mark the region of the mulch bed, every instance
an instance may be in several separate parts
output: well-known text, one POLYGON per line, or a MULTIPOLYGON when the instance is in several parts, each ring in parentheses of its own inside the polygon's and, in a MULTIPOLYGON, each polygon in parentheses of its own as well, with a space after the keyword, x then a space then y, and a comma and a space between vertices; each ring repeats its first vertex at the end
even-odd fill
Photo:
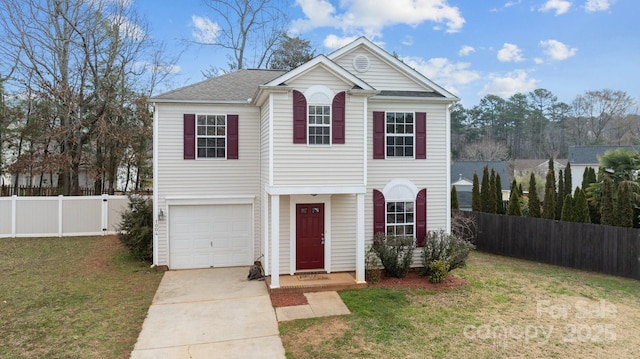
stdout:
MULTIPOLYGON (((433 283, 429 282, 427 277, 422 277, 418 271, 411 271, 403 278, 385 277, 383 273, 379 283, 369 284, 369 287, 389 287, 408 288, 429 290, 447 288, 468 285, 469 282, 456 276, 451 274, 447 275, 441 283, 433 283)), ((307 299, 303 293, 272 293, 270 296, 273 307, 284 307, 289 306, 304 305, 308 304, 307 299)))

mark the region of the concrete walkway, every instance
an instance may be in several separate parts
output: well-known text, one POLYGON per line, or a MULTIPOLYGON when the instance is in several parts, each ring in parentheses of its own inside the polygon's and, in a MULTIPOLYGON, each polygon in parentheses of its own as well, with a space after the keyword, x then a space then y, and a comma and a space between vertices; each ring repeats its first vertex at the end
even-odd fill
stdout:
POLYGON ((299 319, 350 314, 350 312, 336 291, 330 291, 328 292, 322 292, 304 293, 304 295, 307 299, 308 304, 303 305, 280 307, 275 308, 276 310, 276 315, 279 322, 299 319))
POLYGON ((265 283, 261 281, 247 281, 248 267, 172 271, 166 272, 157 291, 132 354, 131 359, 164 358, 285 358, 285 353, 279 334, 276 316, 265 283))

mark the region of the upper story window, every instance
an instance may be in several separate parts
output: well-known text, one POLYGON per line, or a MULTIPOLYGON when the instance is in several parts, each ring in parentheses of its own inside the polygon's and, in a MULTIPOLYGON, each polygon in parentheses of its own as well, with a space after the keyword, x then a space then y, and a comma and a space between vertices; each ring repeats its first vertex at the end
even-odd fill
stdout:
POLYGON ((414 113, 410 112, 386 112, 386 157, 414 157, 414 113))
POLYGON ((197 153, 197 158, 226 158, 227 123, 225 115, 196 115, 197 153))
POLYGON ((308 143, 311 145, 327 145, 331 144, 331 107, 327 105, 310 105, 308 108, 308 143))

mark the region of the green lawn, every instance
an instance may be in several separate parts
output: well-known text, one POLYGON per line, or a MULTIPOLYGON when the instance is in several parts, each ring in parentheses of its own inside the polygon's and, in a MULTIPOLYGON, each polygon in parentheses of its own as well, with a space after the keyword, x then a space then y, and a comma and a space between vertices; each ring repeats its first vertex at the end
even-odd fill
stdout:
POLYGON ((163 274, 149 269, 149 265, 131 259, 114 236, 99 237, 47 238, 30 238, 0 239, 0 317, 2 321, 0 328, 0 358, 128 358, 135 343, 155 291, 163 274))
POLYGON ((466 268, 455 270, 454 274, 469 281, 469 285, 455 288, 430 290, 371 287, 366 289, 339 292, 342 298, 351 311, 351 315, 326 318, 318 318, 281 323, 280 330, 288 358, 562 358, 640 358, 640 336, 637 331, 640 320, 640 281, 591 273, 481 253, 472 252, 466 268))

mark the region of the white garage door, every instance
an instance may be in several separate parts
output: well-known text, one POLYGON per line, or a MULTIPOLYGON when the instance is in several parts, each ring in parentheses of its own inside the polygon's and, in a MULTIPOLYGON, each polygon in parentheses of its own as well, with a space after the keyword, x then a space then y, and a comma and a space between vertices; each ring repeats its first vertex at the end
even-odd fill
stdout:
POLYGON ((203 268, 233 266, 243 266, 252 264, 252 224, 251 205, 243 204, 239 205, 211 205, 171 206, 169 214, 170 220, 170 240, 169 247, 171 269, 203 268))

